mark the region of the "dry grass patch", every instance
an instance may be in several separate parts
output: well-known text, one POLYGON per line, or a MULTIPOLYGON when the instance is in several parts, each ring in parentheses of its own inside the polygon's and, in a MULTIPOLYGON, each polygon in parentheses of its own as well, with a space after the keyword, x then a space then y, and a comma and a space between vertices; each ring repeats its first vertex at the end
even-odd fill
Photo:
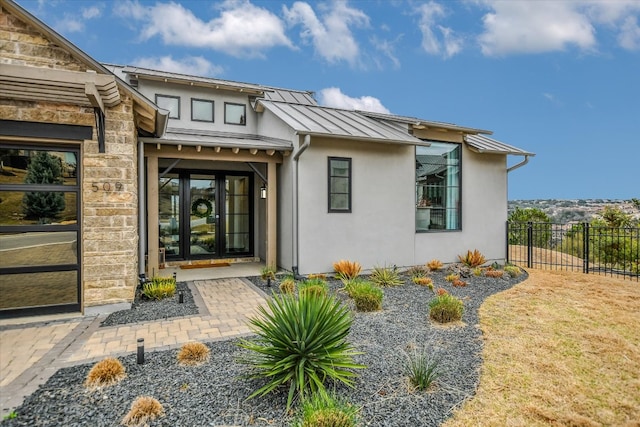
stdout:
POLYGON ((161 403, 153 397, 145 396, 140 396, 132 404, 129 411, 121 422, 121 425, 128 426, 148 426, 148 421, 152 421, 159 417, 164 416, 164 409, 161 403))
POLYGON ((529 279, 511 289, 488 298, 479 310, 485 344, 483 352, 484 362, 480 385, 476 396, 465 404, 444 426, 492 426, 497 425, 530 426, 555 425, 584 426, 614 425, 619 426, 637 426, 640 419, 640 314, 640 288, 639 283, 601 276, 568 272, 529 270, 529 279))
POLYGON ((93 388, 112 385, 120 381, 126 377, 125 368, 119 360, 115 358, 106 358, 101 361, 96 363, 89 372, 85 381, 85 386, 89 388, 93 388))
POLYGON ((189 366, 194 366, 202 364, 208 361, 210 357, 210 349, 204 344, 200 342, 190 342, 184 344, 181 348, 177 355, 177 359, 179 364, 189 366))

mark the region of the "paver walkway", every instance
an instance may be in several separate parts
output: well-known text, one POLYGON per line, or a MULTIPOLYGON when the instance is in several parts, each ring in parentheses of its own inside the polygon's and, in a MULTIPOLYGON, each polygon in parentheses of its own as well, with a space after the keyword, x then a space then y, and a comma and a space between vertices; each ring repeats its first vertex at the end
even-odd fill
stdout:
POLYGON ((211 341, 250 334, 246 319, 256 313, 256 308, 265 302, 265 295, 245 279, 232 278, 194 281, 194 298, 202 304, 199 315, 133 324, 104 327, 99 326, 107 315, 79 318, 46 324, 0 328, 0 410, 2 417, 21 404, 24 398, 33 392, 60 368, 99 360, 105 357, 129 354, 136 351, 138 338, 144 338, 145 351, 176 348, 189 341, 211 341))

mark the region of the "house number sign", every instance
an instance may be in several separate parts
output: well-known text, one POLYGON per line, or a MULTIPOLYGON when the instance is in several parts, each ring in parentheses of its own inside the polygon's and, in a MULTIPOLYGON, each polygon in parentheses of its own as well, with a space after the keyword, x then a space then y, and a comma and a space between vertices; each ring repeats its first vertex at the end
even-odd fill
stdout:
POLYGON ((120 182, 111 183, 109 182, 99 183, 101 182, 95 183, 95 182, 90 186, 92 186, 92 190, 93 192, 97 192, 101 190, 106 192, 121 191, 123 190, 123 184, 120 182))

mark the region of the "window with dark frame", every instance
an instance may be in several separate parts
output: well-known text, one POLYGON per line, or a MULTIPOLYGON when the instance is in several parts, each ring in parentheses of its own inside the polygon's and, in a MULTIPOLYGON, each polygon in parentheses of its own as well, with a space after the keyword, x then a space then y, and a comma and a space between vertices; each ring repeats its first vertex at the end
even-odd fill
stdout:
POLYGON ((224 117, 225 124, 246 125, 246 105, 242 104, 229 103, 225 102, 225 119, 224 117))
POLYGON ((169 111, 169 118, 174 119, 180 119, 180 97, 167 95, 155 94, 155 102, 157 106, 161 108, 169 111))
POLYGON ((351 200, 351 188, 352 162, 352 158, 332 157, 328 157, 328 211, 339 213, 350 213, 352 209, 351 200))
POLYGON ((429 141, 431 146, 416 146, 416 232, 452 230, 461 230, 461 144, 436 141, 429 141))
POLYGON ((202 99, 191 98, 191 121, 214 122, 214 101, 202 99))

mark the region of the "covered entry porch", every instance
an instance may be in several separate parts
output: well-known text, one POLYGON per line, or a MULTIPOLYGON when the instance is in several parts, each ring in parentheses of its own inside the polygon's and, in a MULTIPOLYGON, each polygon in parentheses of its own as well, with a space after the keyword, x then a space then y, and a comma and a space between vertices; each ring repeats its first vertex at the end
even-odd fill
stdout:
POLYGON ((140 226, 141 233, 140 260, 147 260, 146 265, 141 262, 139 273, 154 277, 164 266, 175 267, 197 265, 218 265, 244 261, 277 267, 277 166, 290 151, 290 142, 239 138, 207 138, 202 142, 203 136, 176 134, 169 131, 161 140, 153 138, 140 138, 140 147, 144 154, 141 170, 141 199, 140 226))

